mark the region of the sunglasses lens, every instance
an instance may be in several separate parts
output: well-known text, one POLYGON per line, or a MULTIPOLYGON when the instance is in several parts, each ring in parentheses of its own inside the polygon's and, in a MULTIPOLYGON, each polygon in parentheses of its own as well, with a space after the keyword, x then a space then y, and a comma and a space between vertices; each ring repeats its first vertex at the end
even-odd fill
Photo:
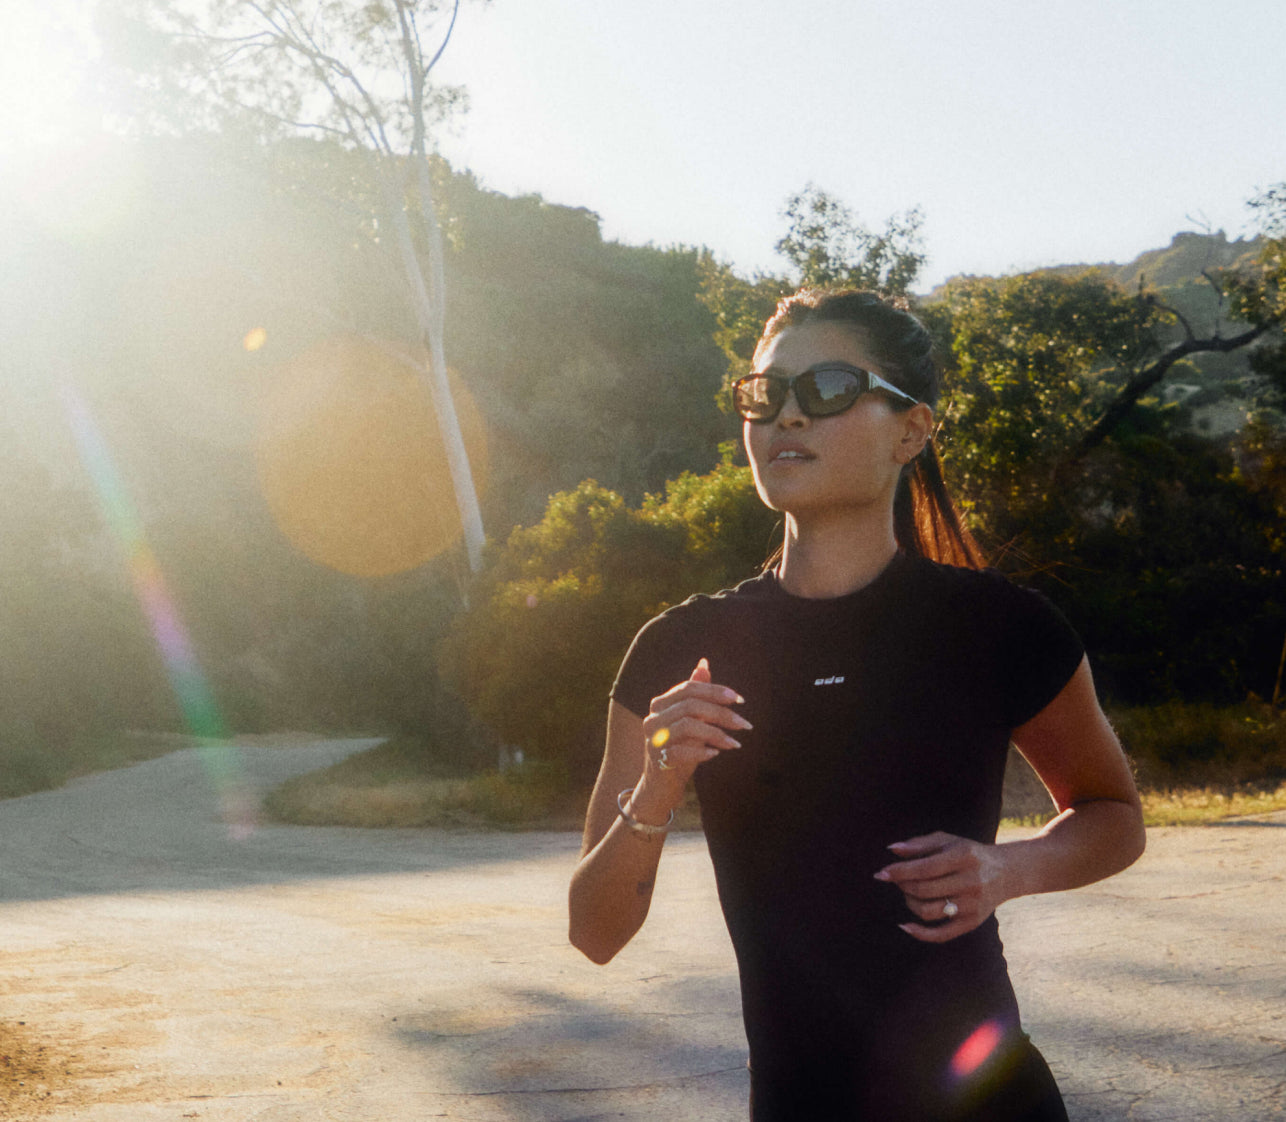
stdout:
POLYGON ((860 396, 865 387, 856 372, 839 368, 823 368, 806 374, 797 381, 795 391, 804 412, 815 417, 828 416, 844 411, 860 396))
POLYGON ((734 394, 736 411, 744 418, 750 420, 766 420, 775 416, 784 402, 787 389, 782 380, 761 376, 751 376, 736 383, 734 394))

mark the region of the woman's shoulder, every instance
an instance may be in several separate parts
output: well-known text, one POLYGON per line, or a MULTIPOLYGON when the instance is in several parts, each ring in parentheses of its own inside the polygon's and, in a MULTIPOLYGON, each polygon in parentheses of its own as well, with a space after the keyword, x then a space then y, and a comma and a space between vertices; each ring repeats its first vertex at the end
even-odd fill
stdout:
POLYGON ((1014 631, 1025 632, 1033 628, 1040 629, 1070 630, 1070 626, 1059 608, 1042 592, 995 568, 972 569, 944 564, 918 557, 913 559, 905 586, 908 599, 919 605, 939 629, 952 624, 973 630, 984 627, 1000 640, 1008 638, 1014 631))
POLYGON ((1050 640, 1056 637, 1061 645, 1076 646, 1080 642, 1061 609, 1040 590, 995 568, 969 569, 916 558, 921 601, 938 615, 940 622, 953 619, 958 625, 975 630, 983 627, 998 642, 1028 641, 1036 638, 1050 640))
POLYGON ((912 580, 946 595, 954 595, 970 601, 1026 595, 1030 590, 994 567, 968 568, 935 561, 924 557, 913 557, 908 560, 912 580))
POLYGON ((710 593, 696 593, 658 613, 644 626, 644 630, 660 627, 704 626, 723 618, 733 618, 753 609, 757 606, 771 601, 775 583, 771 572, 765 572, 732 586, 710 593))
POLYGON ((638 716, 646 715, 650 699, 689 675, 698 658, 707 658, 713 666, 722 666, 734 652, 746 650, 753 642, 756 634, 754 605, 765 603, 766 595, 763 576, 713 593, 693 595, 655 615, 638 631, 625 656, 610 696, 638 716))

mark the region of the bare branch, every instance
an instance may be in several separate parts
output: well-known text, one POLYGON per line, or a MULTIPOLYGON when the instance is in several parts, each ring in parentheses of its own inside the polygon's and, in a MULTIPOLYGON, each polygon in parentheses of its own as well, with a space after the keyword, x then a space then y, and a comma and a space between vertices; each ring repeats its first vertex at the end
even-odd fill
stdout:
POLYGON ((263 38, 268 33, 260 31, 250 35, 240 36, 222 36, 203 31, 171 31, 166 33, 173 39, 189 39, 205 43, 226 44, 243 43, 263 38))
POLYGON ((451 19, 443 40, 433 58, 423 69, 425 74, 429 73, 433 68, 442 55, 450 39, 455 24, 459 9, 459 0, 455 0, 451 19))
POLYGON ((238 107, 279 124, 294 128, 324 132, 340 138, 352 139, 351 135, 347 130, 317 122, 301 121, 292 119, 255 105, 248 105, 237 102, 238 107))
POLYGON ((1149 297, 1148 300, 1150 304, 1158 309, 1174 316, 1182 326, 1188 340, 1195 340, 1196 336, 1187 318, 1177 309, 1165 304, 1153 297, 1149 297))
POLYGON ((262 52, 271 50, 276 42, 270 38, 267 42, 245 42, 232 47, 222 55, 215 56, 213 61, 216 69, 220 69, 228 67, 241 55, 245 52, 255 51, 262 52))
POLYGON ((1255 326, 1226 340, 1216 336, 1205 339, 1189 339, 1168 349, 1153 363, 1130 379, 1100 418, 1088 429, 1071 454, 1060 466, 1060 471, 1075 465, 1090 451, 1105 440, 1135 405, 1141 397, 1161 381, 1177 361, 1193 354, 1207 352, 1229 353, 1250 344, 1276 326, 1278 321, 1269 321, 1255 326))

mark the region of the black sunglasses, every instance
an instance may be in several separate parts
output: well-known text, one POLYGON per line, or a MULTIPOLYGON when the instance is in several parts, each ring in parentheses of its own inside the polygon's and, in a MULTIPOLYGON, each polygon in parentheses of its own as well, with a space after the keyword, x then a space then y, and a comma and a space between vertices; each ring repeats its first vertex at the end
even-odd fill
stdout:
POLYGON ((916 399, 870 371, 840 362, 826 362, 814 366, 792 378, 765 372, 748 375, 735 382, 732 388, 734 407, 741 417, 752 422, 769 422, 776 419, 792 389, 800 409, 806 416, 816 418, 836 415, 850 408, 864 393, 882 391, 909 405, 919 404, 916 399))

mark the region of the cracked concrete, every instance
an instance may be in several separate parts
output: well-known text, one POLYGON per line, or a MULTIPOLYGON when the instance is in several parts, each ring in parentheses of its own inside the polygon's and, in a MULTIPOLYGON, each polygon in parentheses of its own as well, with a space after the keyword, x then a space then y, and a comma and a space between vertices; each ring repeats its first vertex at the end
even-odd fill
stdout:
MULTIPOLYGON (((193 1118, 219 1122, 403 1121, 444 1118, 483 1122, 595 1122, 606 1119, 723 1122, 744 1118, 747 1083, 735 972, 702 839, 686 834, 669 839, 649 924, 612 965, 594 968, 566 944, 565 893, 579 839, 567 834, 486 834, 261 827, 230 832, 219 817, 206 775, 228 769, 193 750, 0 805, 0 918, 5 934, 0 991, 0 1026, 21 1023, 26 1056, 51 1056, 46 1081, 6 1105, 5 1117, 108 1122, 193 1118)), ((1286 1117, 1285 814, 1233 825, 1152 831, 1144 860, 1114 880, 1071 893, 1013 901, 1000 912, 1007 952, 1027 1026, 1061 1081, 1074 1122, 1127 1119, 1142 1122, 1265 1122, 1286 1117)), ((293 747, 246 747, 232 764, 250 794, 354 751, 358 742, 321 742, 293 747)))

